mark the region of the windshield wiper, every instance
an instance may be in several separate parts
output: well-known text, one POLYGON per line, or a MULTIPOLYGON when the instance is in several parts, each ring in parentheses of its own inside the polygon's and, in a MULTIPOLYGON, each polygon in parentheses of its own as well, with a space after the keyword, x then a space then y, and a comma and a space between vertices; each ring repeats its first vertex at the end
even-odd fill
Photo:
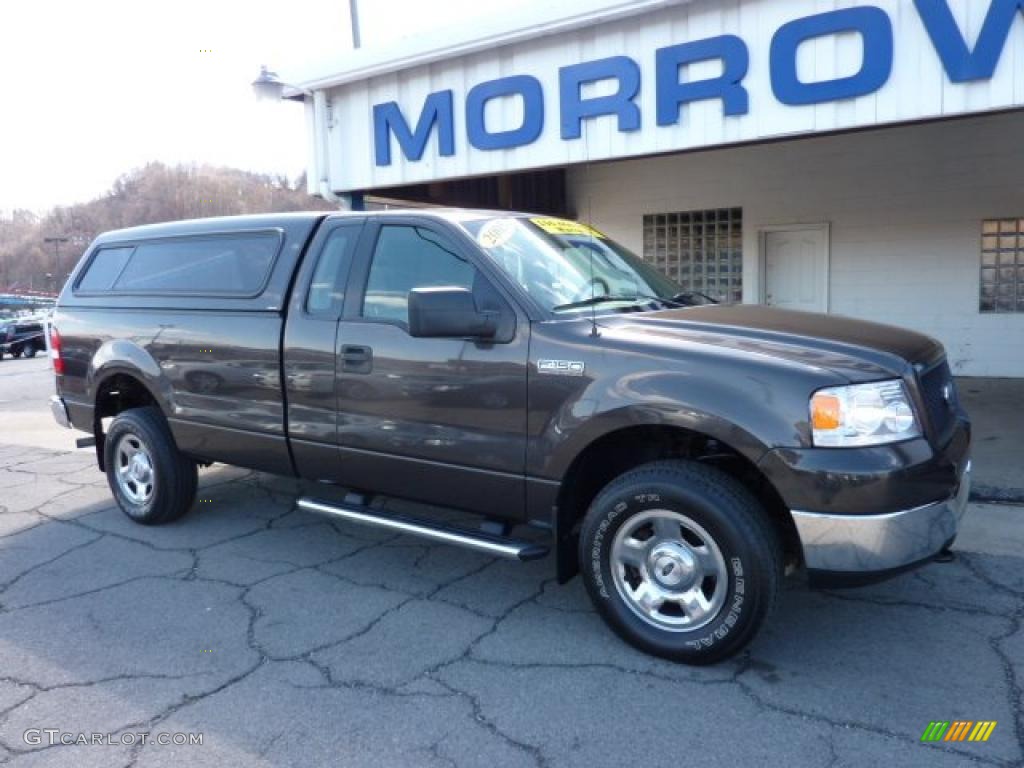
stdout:
POLYGON ((707 294, 699 291, 685 291, 675 295, 669 300, 678 306, 699 306, 699 303, 693 301, 693 297, 700 297, 709 304, 716 304, 721 303, 707 294))
POLYGON ((565 310, 585 307, 606 302, 620 301, 637 302, 648 298, 641 295, 616 295, 602 294, 589 297, 581 300, 559 305, 552 307, 553 311, 565 310))
POLYGON ((719 302, 706 294, 695 291, 687 291, 675 295, 670 298, 647 294, 637 293, 630 295, 615 295, 605 294, 597 295, 573 302, 554 306, 553 311, 581 308, 611 301, 626 301, 636 303, 643 301, 656 302, 671 308, 688 308, 701 305, 693 300, 694 296, 699 296, 710 304, 718 304, 719 302))
POLYGON ((676 297, 669 298, 640 293, 629 295, 617 295, 601 294, 577 301, 552 307, 553 311, 581 308, 611 301, 626 301, 635 303, 644 302, 656 302, 674 308, 686 308, 694 305, 680 300, 676 297))
MULTIPOLYGON (((602 304, 607 301, 631 301, 635 303, 639 301, 645 301, 650 297, 634 294, 632 296, 618 295, 614 295, 603 293, 596 296, 589 296, 585 299, 580 299, 580 301, 571 301, 567 304, 557 304, 550 308, 554 311, 561 309, 576 309, 586 306, 591 306, 595 304, 602 304)), ((662 301, 662 299, 657 299, 657 301, 662 301)))
POLYGON ((648 294, 638 293, 629 298, 638 301, 649 301, 659 303, 671 308, 687 308, 695 305, 680 299, 680 297, 693 295, 688 293, 682 293, 669 298, 648 294))
POLYGON ((652 295, 637 294, 638 298, 644 299, 661 303, 671 308, 685 308, 693 305, 680 300, 679 297, 687 294, 678 294, 670 298, 661 297, 652 295))

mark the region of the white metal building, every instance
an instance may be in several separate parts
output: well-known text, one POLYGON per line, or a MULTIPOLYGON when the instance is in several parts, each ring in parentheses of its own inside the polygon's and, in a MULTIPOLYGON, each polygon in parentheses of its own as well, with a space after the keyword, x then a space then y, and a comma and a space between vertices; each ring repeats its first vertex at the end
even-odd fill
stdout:
POLYGON ((942 339, 960 375, 1024 377, 1024 0, 635 0, 561 0, 556 9, 506 16, 413 41, 396 50, 362 50, 306 78, 311 192, 352 195, 357 204, 367 194, 430 203, 519 208, 569 215, 588 221, 641 254, 687 286, 723 298, 850 315, 912 327, 942 339))

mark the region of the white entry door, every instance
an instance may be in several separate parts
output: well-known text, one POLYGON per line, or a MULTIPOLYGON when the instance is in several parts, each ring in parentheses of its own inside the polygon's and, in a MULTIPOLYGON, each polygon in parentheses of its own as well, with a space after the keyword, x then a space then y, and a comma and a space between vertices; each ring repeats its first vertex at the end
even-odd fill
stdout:
POLYGON ((827 225, 768 230, 762 234, 764 274, 764 304, 782 308, 814 312, 828 312, 828 257, 829 237, 827 225))

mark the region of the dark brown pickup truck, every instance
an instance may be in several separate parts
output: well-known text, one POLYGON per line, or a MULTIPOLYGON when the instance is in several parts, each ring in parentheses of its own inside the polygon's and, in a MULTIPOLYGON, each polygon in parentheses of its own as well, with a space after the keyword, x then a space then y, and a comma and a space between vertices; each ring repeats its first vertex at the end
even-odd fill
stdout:
POLYGON ((60 296, 50 339, 58 393, 51 404, 58 423, 91 433, 117 503, 132 518, 147 525, 175 520, 193 506, 198 464, 221 462, 350 488, 343 504, 302 497, 301 508, 524 560, 553 552, 560 581, 580 572, 596 607, 617 633, 648 652, 690 663, 706 663, 731 655, 749 643, 771 609, 784 572, 804 570, 814 581, 832 583, 876 579, 929 560, 953 543, 970 485, 969 429, 940 343, 914 332, 849 319, 742 305, 716 305, 690 294, 601 233, 571 221, 508 212, 451 211, 273 215, 179 222, 105 233, 86 252, 60 296), (376 494, 479 514, 480 529, 390 515, 369 501, 376 494), (515 525, 549 531, 550 547, 537 537, 512 538, 515 525))

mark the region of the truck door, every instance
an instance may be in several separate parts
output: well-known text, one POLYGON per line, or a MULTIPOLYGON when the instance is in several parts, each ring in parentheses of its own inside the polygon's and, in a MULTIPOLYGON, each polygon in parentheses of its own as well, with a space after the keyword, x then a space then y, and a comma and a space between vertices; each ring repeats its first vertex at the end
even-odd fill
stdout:
POLYGON ((443 222, 425 217, 389 217, 368 224, 354 267, 337 336, 337 396, 340 475, 345 485, 506 518, 521 518, 524 513, 527 371, 529 322, 480 267, 479 256, 465 240, 443 222), (493 340, 483 341, 458 338, 413 338, 408 331, 408 294, 412 289, 427 286, 458 286, 471 290, 479 308, 501 312, 503 331, 493 340))
POLYGON ((364 223, 362 218, 341 217, 327 220, 321 227, 310 246, 297 276, 288 311, 283 342, 283 368, 287 407, 288 433, 299 474, 310 479, 337 480, 337 424, 335 366, 337 332, 353 257, 364 223))

